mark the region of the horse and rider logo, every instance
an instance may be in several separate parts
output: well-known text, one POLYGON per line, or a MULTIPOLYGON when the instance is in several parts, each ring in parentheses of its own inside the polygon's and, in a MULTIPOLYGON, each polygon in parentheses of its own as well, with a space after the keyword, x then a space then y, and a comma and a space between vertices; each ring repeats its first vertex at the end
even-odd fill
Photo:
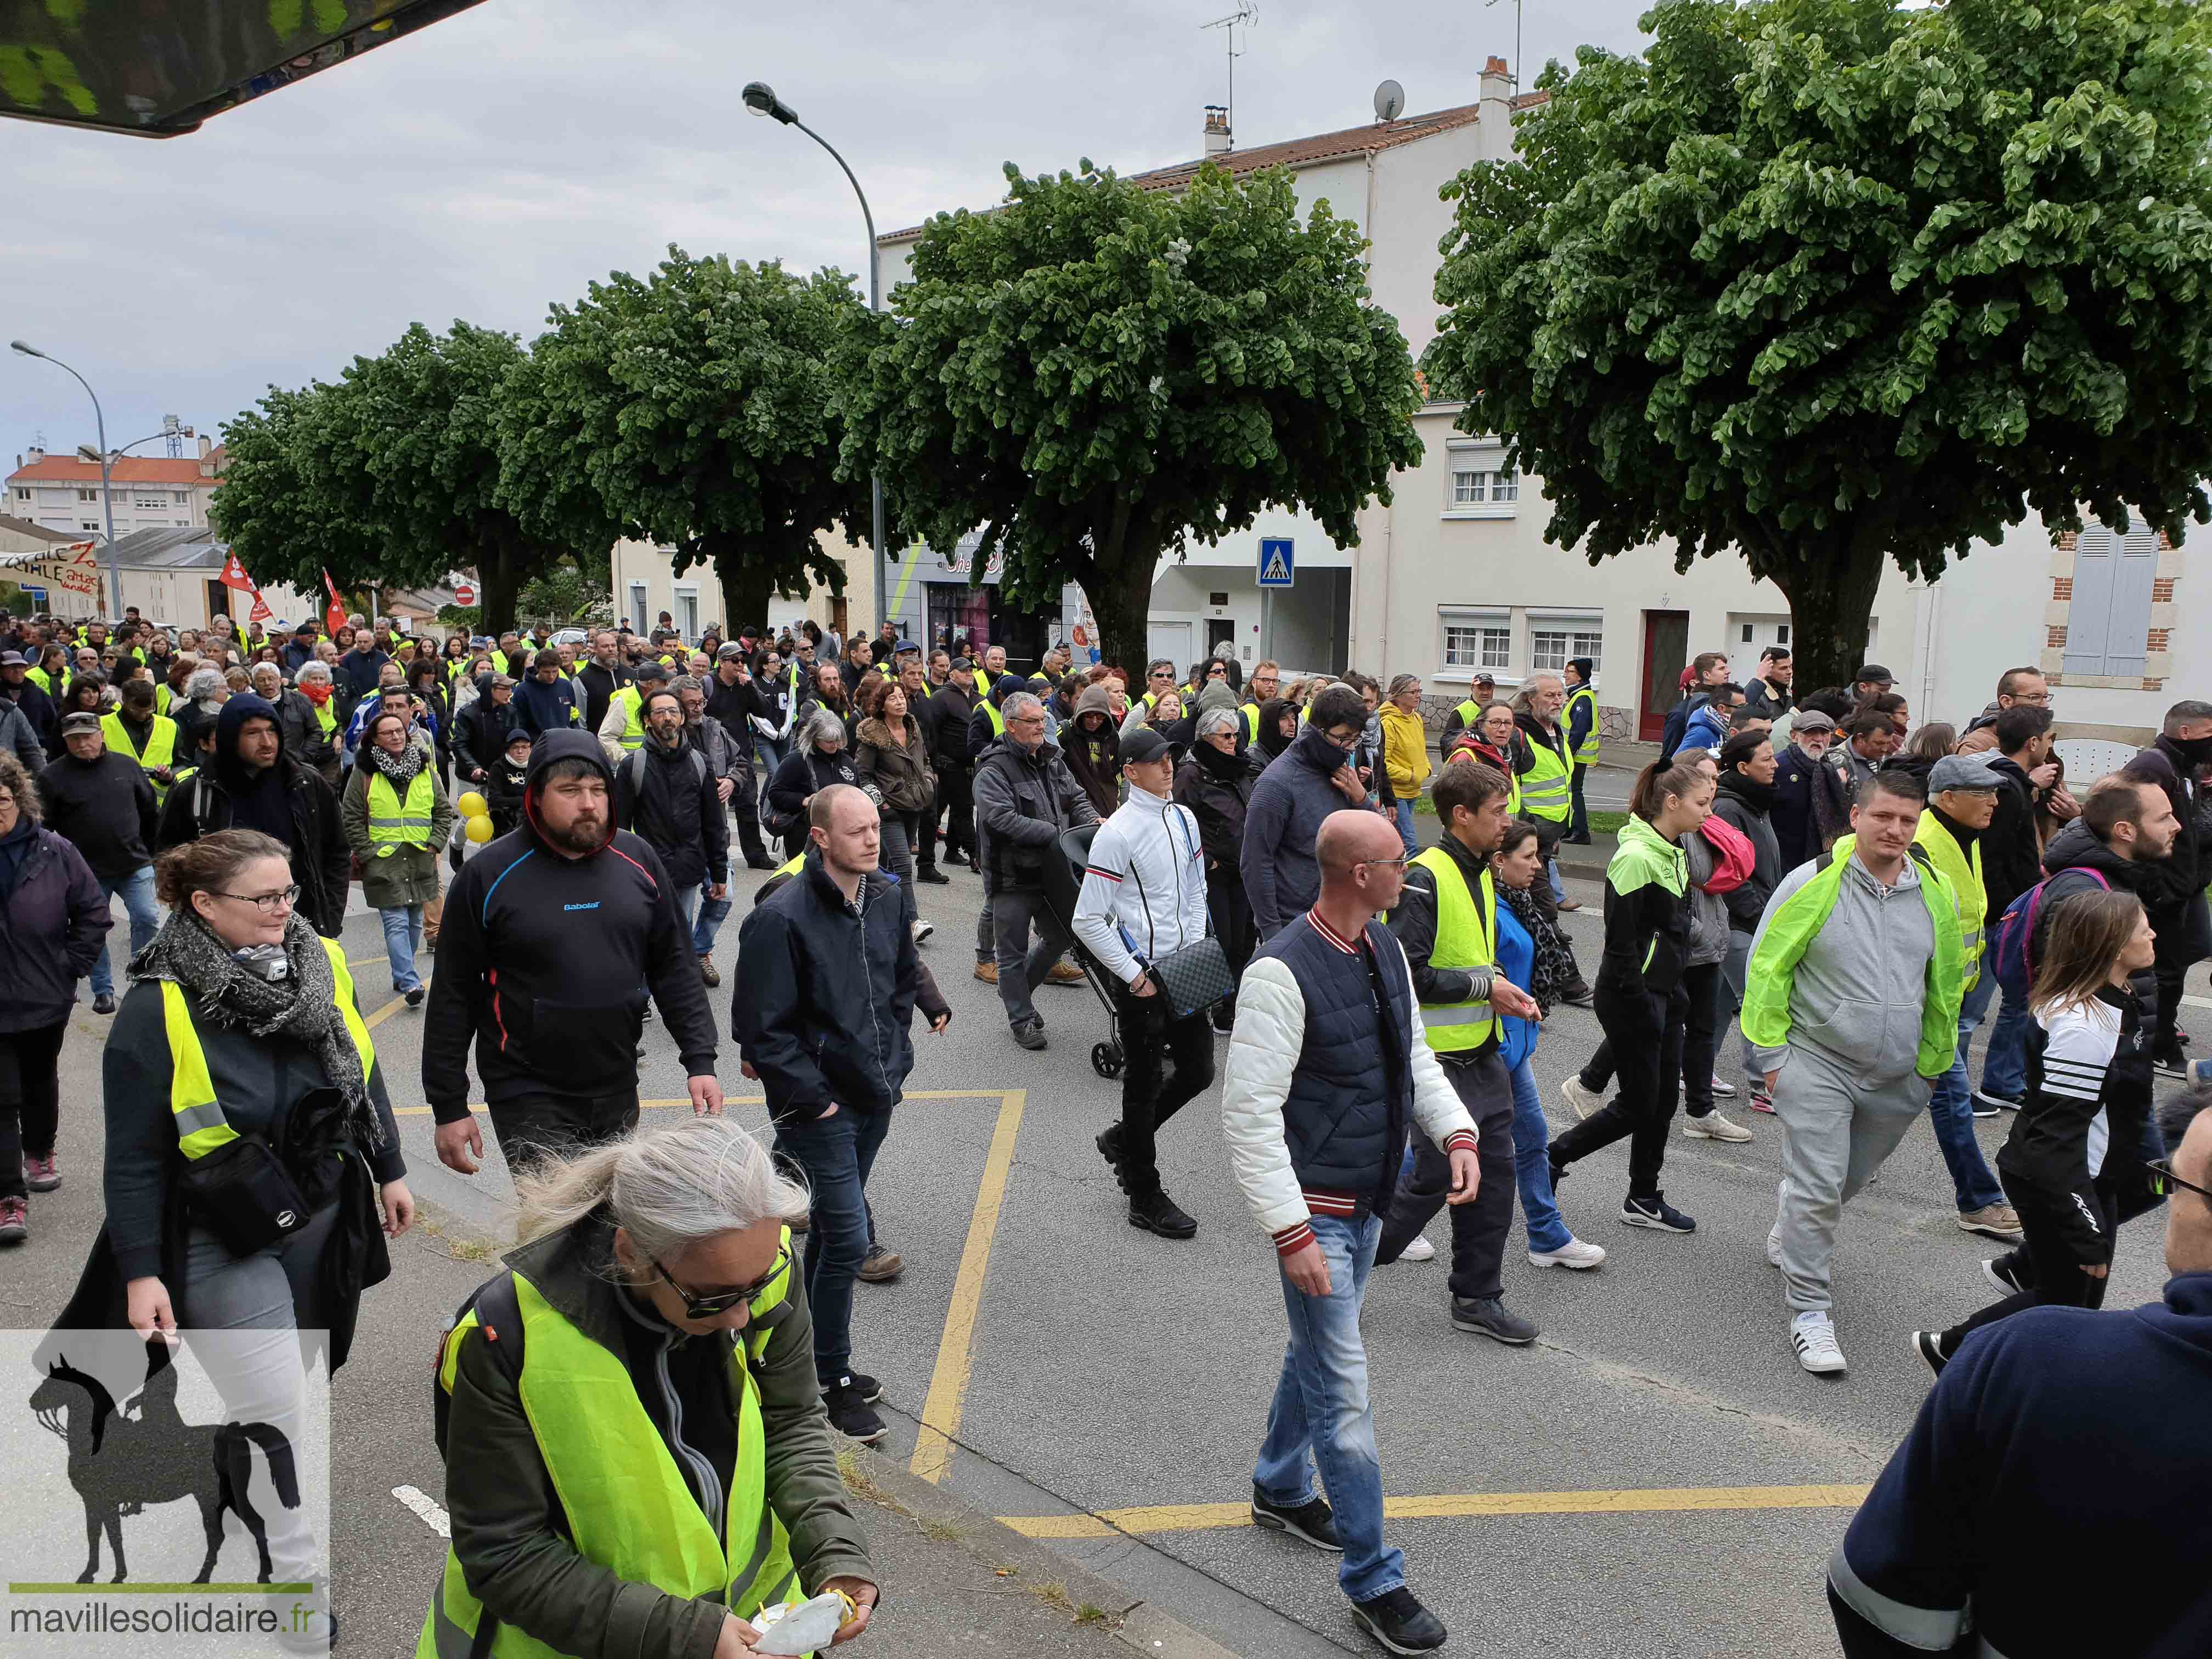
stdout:
POLYGON ((266 1421, 187 1423, 179 1407, 179 1370, 166 1342, 124 1332, 55 1332, 70 1339, 64 1353, 48 1342, 33 1362, 40 1376, 27 1401, 40 1426, 66 1443, 66 1478, 82 1504, 87 1554, 76 1583, 97 1583, 104 1534, 112 1561, 111 1584, 130 1580, 122 1528, 124 1518, 189 1498, 198 1509, 206 1547, 194 1583, 211 1583, 225 1538, 224 1512, 234 1515, 256 1542, 258 1583, 273 1580, 266 1517, 252 1498, 254 1448, 260 1451, 268 1474, 259 1489, 263 1499, 296 1511, 303 1500, 295 1445, 283 1431, 266 1421))

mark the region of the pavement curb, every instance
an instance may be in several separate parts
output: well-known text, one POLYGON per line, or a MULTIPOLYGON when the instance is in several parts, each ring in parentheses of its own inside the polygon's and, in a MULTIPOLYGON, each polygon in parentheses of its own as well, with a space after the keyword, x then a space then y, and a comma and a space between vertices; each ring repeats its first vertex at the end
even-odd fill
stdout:
POLYGON ((928 1528, 933 1537, 948 1531, 961 1548, 988 1566, 1009 1569, 1033 1584, 1059 1583, 1072 1603, 1096 1607, 1119 1621, 1113 1636, 1124 1645, 1158 1659, 1240 1659, 1234 1651, 1189 1627, 1124 1587, 1094 1573, 1047 1545, 1019 1534, 940 1486, 921 1480, 901 1464, 863 1444, 842 1443, 841 1451, 878 1498, 928 1528))

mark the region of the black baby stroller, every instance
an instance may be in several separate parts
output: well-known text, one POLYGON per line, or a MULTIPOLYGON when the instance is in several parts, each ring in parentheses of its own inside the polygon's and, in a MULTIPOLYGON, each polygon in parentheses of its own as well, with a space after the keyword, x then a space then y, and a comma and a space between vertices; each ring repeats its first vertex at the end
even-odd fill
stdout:
MULTIPOLYGON (((1064 830, 1058 838, 1059 859, 1048 859, 1044 881, 1045 901, 1060 926, 1074 939, 1073 922, 1092 841, 1099 826, 1091 824, 1064 830)), ((1072 949, 1081 973, 1109 1015, 1113 1036, 1093 1045, 1091 1061, 1098 1075, 1109 1080, 1121 1075, 1126 1062, 1115 1000, 1105 972, 1078 939, 1072 949)))

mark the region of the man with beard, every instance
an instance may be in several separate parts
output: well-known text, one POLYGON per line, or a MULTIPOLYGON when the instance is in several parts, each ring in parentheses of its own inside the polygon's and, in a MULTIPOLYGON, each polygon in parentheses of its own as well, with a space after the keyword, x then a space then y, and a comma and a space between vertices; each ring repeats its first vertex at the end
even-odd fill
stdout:
POLYGON ((2184 1068, 2176 1023, 2187 968, 2212 951, 2212 915, 2209 915, 2204 892, 2212 862, 2197 830, 2197 813, 2204 789, 2200 772, 2212 759, 2212 702, 2184 700, 2168 708, 2160 736, 2123 769, 2122 776, 2162 790, 2179 825, 2171 854, 2141 895, 2158 937, 2155 972, 2158 993, 2156 1030, 2151 1042, 2154 1066, 2170 1075, 2181 1076, 2184 1068))
POLYGON ((283 751, 279 717, 273 705, 252 693, 240 693, 224 702, 216 720, 213 757, 173 787, 161 810, 155 853, 234 827, 260 830, 285 843, 300 894, 295 907, 324 937, 337 939, 344 917, 351 860, 336 793, 318 773, 283 751))
POLYGON ((483 1139, 468 1106, 470 1044, 496 1134, 511 1170, 522 1168, 550 1151, 603 1142, 628 1133, 638 1119, 636 1054, 649 993, 681 1054, 695 1113, 720 1114, 723 1097, 714 1073, 716 1032, 672 880, 655 850, 640 836, 611 829, 612 769, 590 732, 549 732, 532 749, 519 829, 487 844, 453 882, 424 1030, 422 1068, 441 1161, 463 1175, 477 1171, 483 1139))

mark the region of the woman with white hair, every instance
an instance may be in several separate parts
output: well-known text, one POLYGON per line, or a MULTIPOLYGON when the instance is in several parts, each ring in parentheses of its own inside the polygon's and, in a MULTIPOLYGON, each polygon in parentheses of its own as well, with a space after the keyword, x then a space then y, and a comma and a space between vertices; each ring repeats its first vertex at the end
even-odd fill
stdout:
POLYGON ((211 665, 194 669, 183 683, 181 702, 173 703, 171 715, 179 728, 180 746, 189 751, 198 750, 202 733, 212 728, 222 706, 231 695, 222 670, 211 665))
POLYGON ((769 831, 781 838, 787 857, 803 851, 807 839, 806 808, 814 795, 835 782, 866 787, 848 748, 845 722, 832 708, 817 708, 800 720, 794 727, 793 750, 769 781, 768 795, 769 831))
POLYGON ((424 1653, 693 1654, 732 1659, 754 1650, 765 1611, 834 1593, 838 1625, 817 1649, 860 1635, 878 1596, 876 1573, 838 1471, 814 1369, 811 1323, 788 1227, 809 1208, 806 1189, 780 1175, 765 1148, 730 1117, 682 1118, 563 1161, 543 1161, 518 1182, 520 1246, 473 1297, 442 1346, 437 1373, 451 1548, 421 1639, 424 1653))

